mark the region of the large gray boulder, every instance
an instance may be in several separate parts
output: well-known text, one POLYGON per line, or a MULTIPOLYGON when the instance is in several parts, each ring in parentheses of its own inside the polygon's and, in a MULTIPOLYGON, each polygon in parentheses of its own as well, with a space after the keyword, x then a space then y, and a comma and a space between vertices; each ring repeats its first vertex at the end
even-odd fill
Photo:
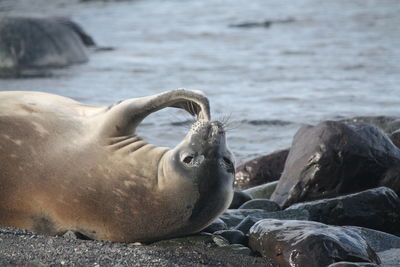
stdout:
POLYGON ((62 67, 78 63, 85 63, 88 59, 86 46, 94 45, 93 39, 83 31, 81 27, 75 23, 65 18, 38 18, 16 17, 2 17, 0 21, 0 76, 20 76, 29 71, 53 67, 62 67))
POLYGON ((328 198, 361 191, 380 186, 387 186, 398 192, 400 191, 399 185, 400 174, 397 170, 400 163, 400 151, 380 129, 369 125, 349 125, 341 122, 327 121, 314 126, 303 126, 295 135, 283 172, 276 189, 270 199, 285 207, 300 202, 328 198))

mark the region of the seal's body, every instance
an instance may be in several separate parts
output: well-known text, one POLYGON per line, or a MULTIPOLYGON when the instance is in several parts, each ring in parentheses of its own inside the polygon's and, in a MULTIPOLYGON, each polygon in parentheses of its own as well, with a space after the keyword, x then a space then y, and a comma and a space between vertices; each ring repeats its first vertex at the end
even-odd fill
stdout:
POLYGON ((75 231, 94 239, 128 242, 138 241, 147 242, 197 232, 213 221, 229 204, 232 197, 233 166, 231 154, 226 146, 224 130, 220 123, 210 121, 208 101, 203 95, 191 91, 177 90, 153 96, 126 100, 109 107, 97 107, 84 105, 64 97, 39 92, 0 92, 0 225, 22 228, 45 234, 60 234, 68 230, 75 231), (135 129, 146 116, 168 106, 182 108, 193 114, 197 114, 199 118, 183 141, 174 149, 158 147, 147 143, 135 134, 135 129))

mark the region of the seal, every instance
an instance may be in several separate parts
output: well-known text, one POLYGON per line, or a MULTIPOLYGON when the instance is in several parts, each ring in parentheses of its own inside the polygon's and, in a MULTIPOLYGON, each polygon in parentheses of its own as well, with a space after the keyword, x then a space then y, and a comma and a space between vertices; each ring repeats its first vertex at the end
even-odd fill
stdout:
POLYGON ((206 227, 228 207, 232 199, 234 171, 233 157, 227 146, 224 128, 220 122, 210 120, 209 101, 201 93, 180 89, 146 97, 125 100, 108 107, 89 106, 61 96, 37 92, 0 92, 0 224, 29 230, 40 234, 57 235, 72 230, 92 239, 125 242, 150 242, 166 238, 196 233, 206 227), (135 134, 135 130, 144 118, 150 114, 166 107, 181 108, 198 117, 184 140, 173 149, 151 145, 135 134))

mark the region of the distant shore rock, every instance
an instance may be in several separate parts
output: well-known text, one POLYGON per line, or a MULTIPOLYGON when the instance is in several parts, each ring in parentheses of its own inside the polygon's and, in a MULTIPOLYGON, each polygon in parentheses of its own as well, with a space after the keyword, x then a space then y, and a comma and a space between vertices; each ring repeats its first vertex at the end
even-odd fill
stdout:
POLYGON ((88 61, 87 46, 94 46, 95 42, 78 24, 66 18, 57 17, 49 18, 13 17, 2 17, 0 21, 0 77, 14 77, 36 75, 40 75, 47 68, 64 67, 73 64, 83 63, 88 61))
POLYGON ((296 21, 296 20, 292 18, 289 18, 285 19, 268 20, 260 21, 249 21, 238 23, 228 25, 230 26, 228 27, 245 28, 253 28, 257 27, 268 28, 274 24, 283 24, 292 23, 296 21))

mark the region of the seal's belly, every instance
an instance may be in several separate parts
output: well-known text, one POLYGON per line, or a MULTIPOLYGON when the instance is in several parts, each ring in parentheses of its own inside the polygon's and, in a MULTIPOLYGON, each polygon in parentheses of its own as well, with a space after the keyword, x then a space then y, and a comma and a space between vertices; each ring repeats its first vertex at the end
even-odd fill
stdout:
MULTIPOLYGON (((4 116, 0 116, 0 224, 30 229, 40 233, 56 234, 60 230, 55 220, 57 211, 53 208, 56 207, 70 218, 75 218, 67 212, 70 207, 69 197, 65 189, 75 182, 71 170, 77 170, 75 158, 72 152, 80 150, 69 148, 74 142, 71 140, 75 135, 70 132, 75 128, 64 129, 57 129, 61 121, 47 120, 28 115, 4 116)), ((78 180, 79 170, 74 178, 78 180)))

